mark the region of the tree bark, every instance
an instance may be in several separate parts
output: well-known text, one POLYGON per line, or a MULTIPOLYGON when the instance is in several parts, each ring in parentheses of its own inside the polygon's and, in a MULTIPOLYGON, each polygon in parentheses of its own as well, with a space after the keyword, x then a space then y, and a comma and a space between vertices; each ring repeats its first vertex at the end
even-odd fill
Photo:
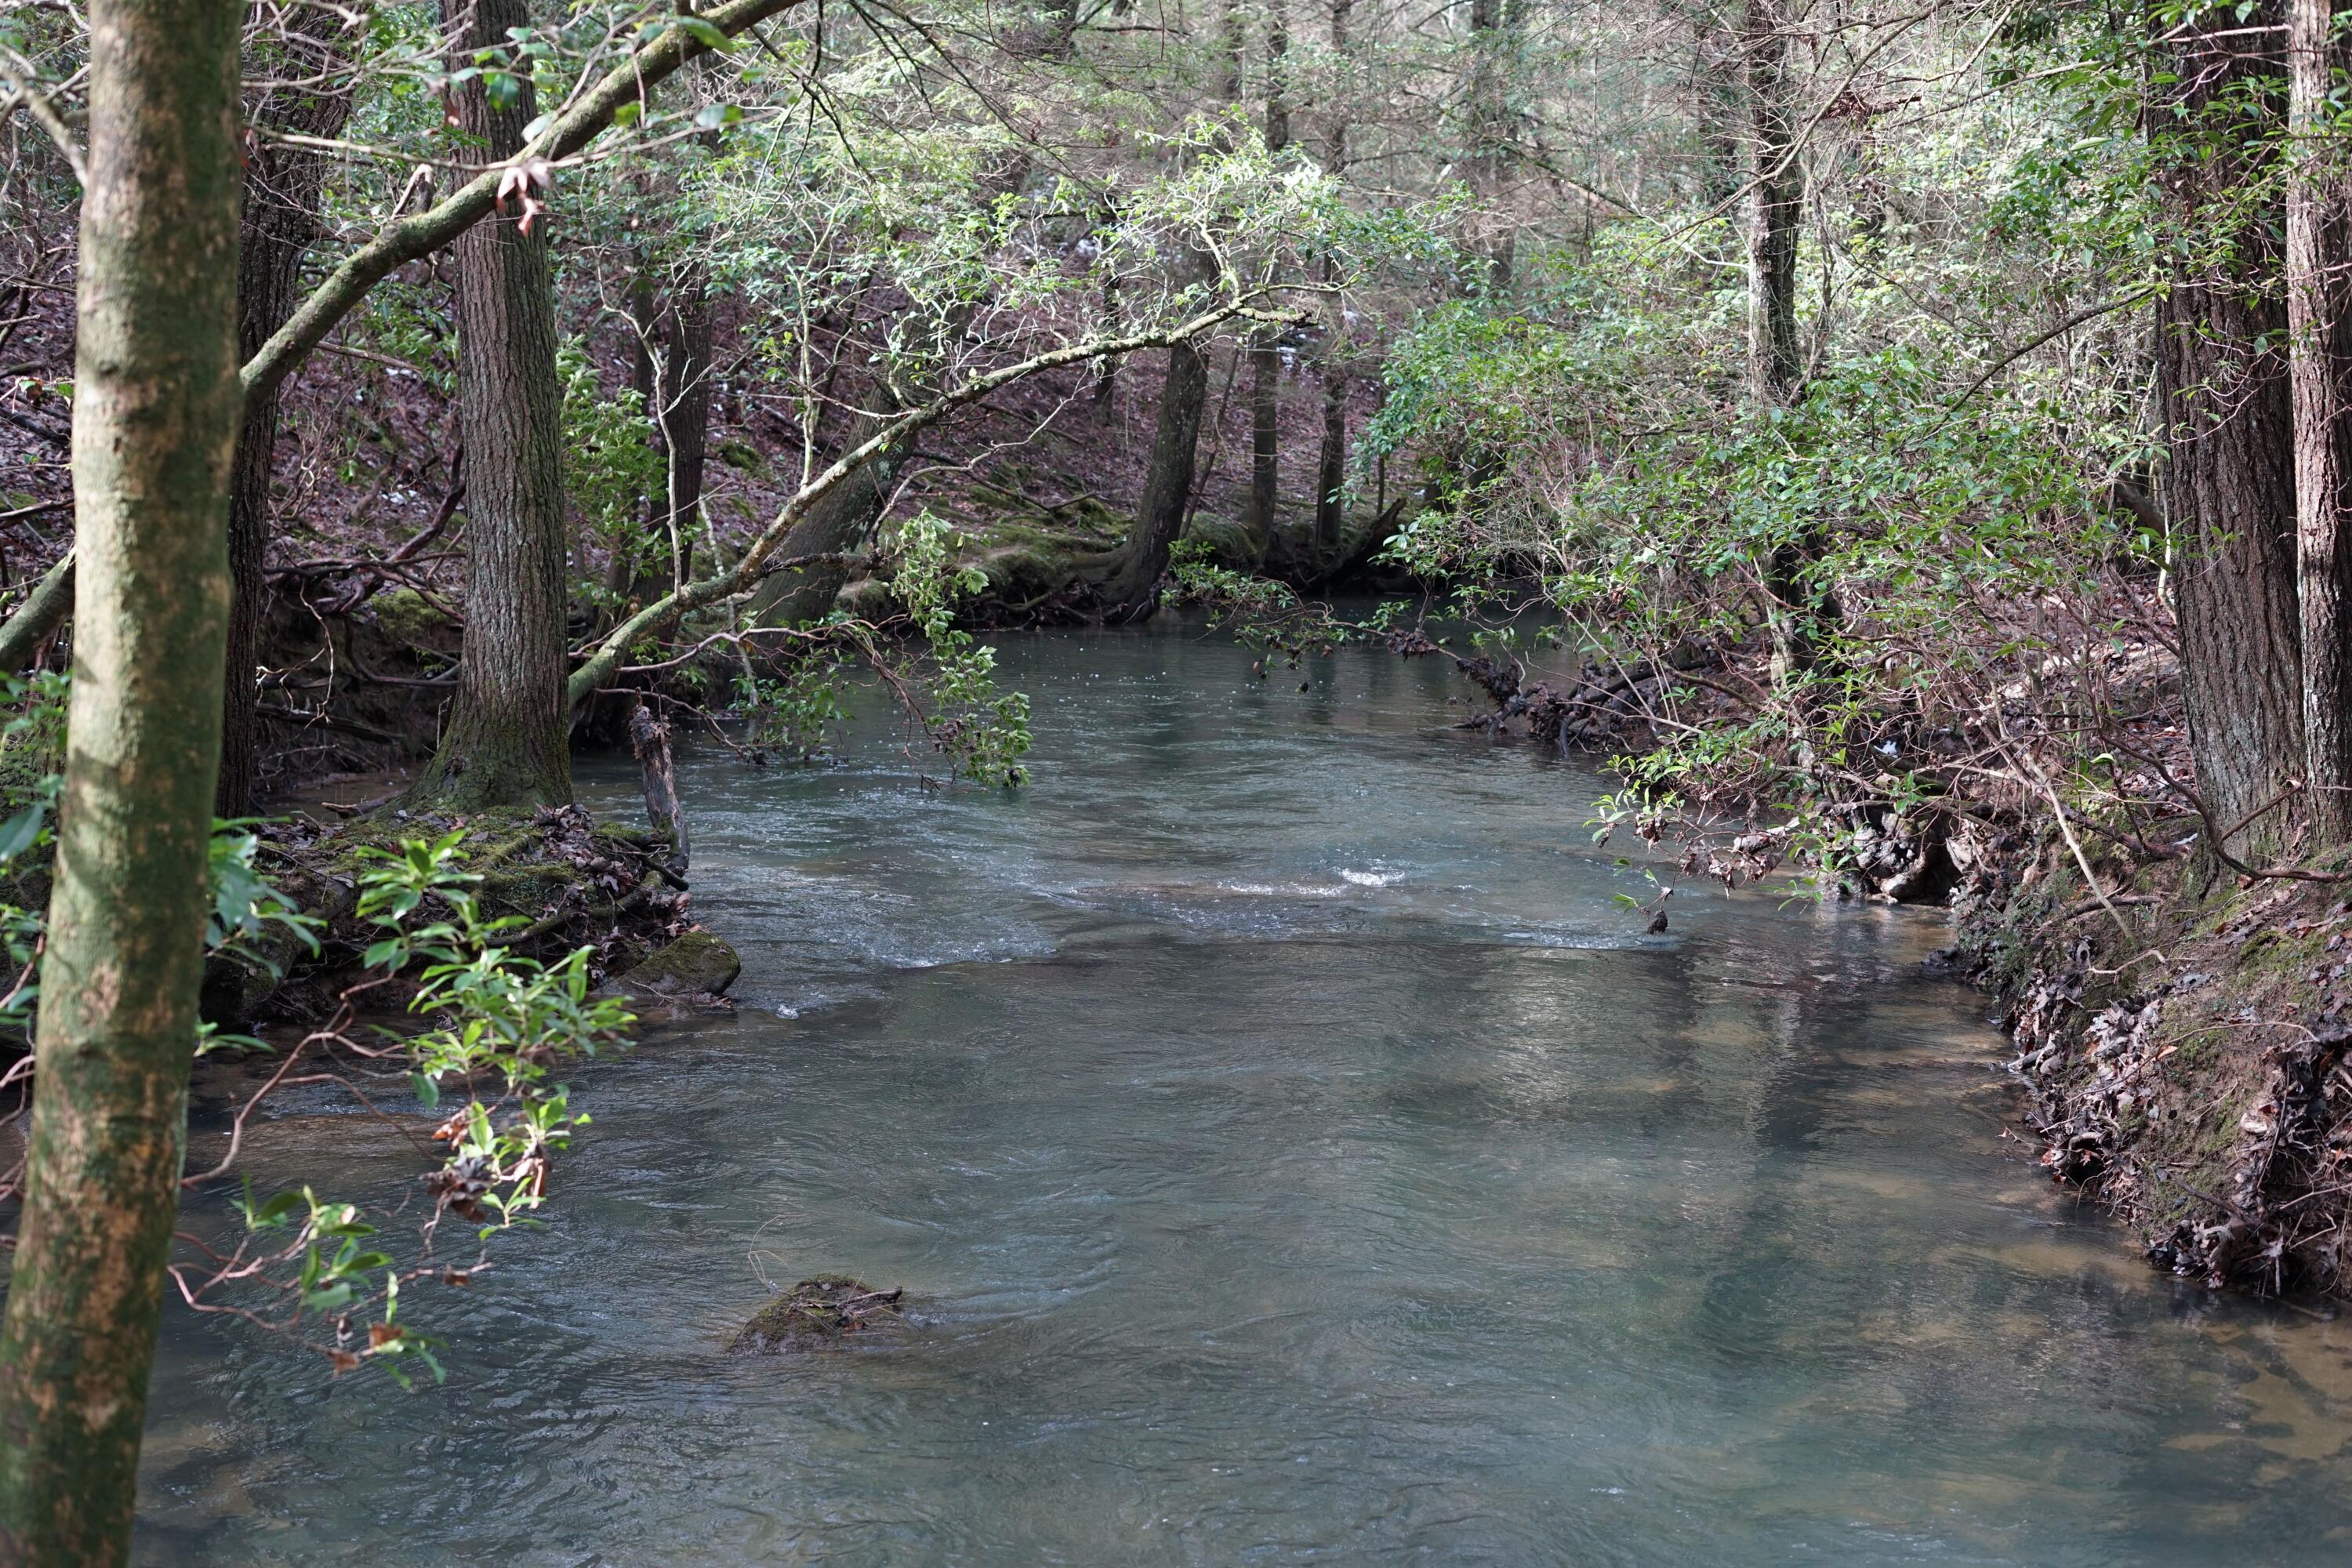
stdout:
MULTIPOLYGON (((1788 81, 1789 36, 1780 0, 1748 0, 1743 39, 1752 163, 1747 228, 1749 310, 1748 370, 1750 398, 1759 411, 1786 407, 1796 395, 1802 371, 1796 315, 1796 258, 1804 194, 1788 81)), ((1772 674, 1775 689, 1784 689, 1811 667, 1817 648, 1821 594, 1809 581, 1809 568, 1818 554, 1818 542, 1809 531, 1772 545, 1763 574, 1770 622, 1772 674)))
POLYGON ((79 619, 56 870, 45 955, 25 1194, 0 1344, 0 1562, 45 1568, 121 1563, 128 1558, 139 1447, 183 1163, 186 1089, 194 1037, 228 605, 226 496, 240 409, 236 286, 239 195, 237 7, 210 0, 92 0, 87 179, 81 214, 73 442, 79 619))
POLYGON ((0 627, 0 674, 14 674, 25 668, 51 636, 73 613, 76 553, 70 548, 39 578, 20 605, 0 627))
MULTIPOLYGON (((436 752, 413 792, 471 809, 568 804, 572 796, 568 754, 565 537, 556 332, 544 217, 496 216, 466 231, 457 243, 460 436, 467 461, 467 587, 459 683, 436 752)), ((482 78, 455 90, 460 124, 495 161, 513 157, 536 110, 527 79, 509 108, 492 108, 482 78)), ((452 45, 461 57, 499 44, 530 20, 526 0, 447 0, 444 26, 468 23, 452 45)))
MULTIPOLYGON (((1316 570, 1323 571, 1343 531, 1345 515, 1342 497, 1348 435, 1347 417, 1349 378, 1346 359, 1346 318, 1339 298, 1328 300, 1324 343, 1318 367, 1323 389, 1324 425, 1318 459, 1313 540, 1316 570)), ((1330 118, 1326 169, 1336 179, 1345 175, 1349 121, 1343 106, 1330 118)), ((1330 41, 1334 58, 1346 59, 1352 0, 1331 0, 1330 41)), ((1325 282, 1332 281, 1332 267, 1327 258, 1323 269, 1325 282)))
POLYGON ((2289 127, 2294 160, 2286 187, 2286 284, 2290 335, 2304 744, 2309 795, 2308 819, 2315 844, 2331 845, 2352 839, 2352 398, 2347 395, 2347 374, 2352 374, 2352 310, 2347 310, 2347 268, 2352 268, 2352 230, 2342 157, 2330 132, 2330 96, 2337 61, 2330 0, 2289 0, 2289 127))
MULTIPOLYGON (((834 489, 795 525, 777 550, 781 558, 848 555, 865 543, 888 503, 905 451, 894 443, 834 489)), ((781 571, 767 578, 751 597, 749 615, 753 625, 771 627, 801 625, 819 619, 831 611, 851 569, 845 563, 824 562, 781 571)), ((852 426, 844 448, 854 449, 880 433, 888 422, 885 415, 860 415, 852 426)))
MULTIPOLYGON (((224 701, 223 752, 215 802, 216 815, 233 819, 254 811, 257 756, 258 639, 267 600, 266 560, 270 533, 269 496, 279 405, 275 385, 247 402, 231 484, 228 531, 233 591, 224 701)), ((250 359, 291 316, 299 301, 301 262, 319 232, 319 210, 327 163, 320 153, 300 147, 262 142, 249 152, 238 263, 239 354, 250 359)), ((278 75, 309 77, 334 73, 343 62, 337 40, 344 23, 338 12, 323 7, 289 13, 282 28, 264 32, 276 44, 267 63, 278 75)), ((345 83, 327 91, 277 89, 251 109, 252 123, 320 138, 339 137, 351 113, 350 88, 345 83)))
POLYGON ((672 284, 660 319, 664 351, 656 375, 656 423, 665 456, 666 489, 662 500, 666 531, 672 546, 672 591, 689 581, 693 548, 702 525, 702 502, 711 398, 713 319, 706 270, 697 262, 688 264, 672 284))
MULTIPOLYGON (((1274 544, 1279 493, 1279 331, 1269 327, 1254 333, 1250 347, 1252 416, 1252 473, 1248 524, 1257 555, 1264 561, 1274 544)), ((1290 142, 1290 111, 1287 100, 1287 16, 1281 0, 1276 0, 1268 13, 1267 59, 1264 136, 1269 153, 1279 153, 1290 142)))
POLYGON ((1113 618, 1135 618, 1152 608, 1154 593, 1186 520, 1194 479, 1198 439, 1209 382, 1206 359, 1193 343, 1184 340, 1171 346, 1143 491, 1126 549, 1104 592, 1107 606, 1113 618))
POLYGON ((2274 5, 2245 23, 2216 13, 2181 44, 2154 110, 2159 126, 2186 121, 2196 146, 2171 149, 2162 176, 2170 225, 2191 236, 2225 222, 2235 237, 2225 256, 2178 257, 2158 318, 2158 387, 2170 456, 2167 477, 2185 707, 2200 791, 2236 854, 2265 855, 2284 843, 2287 797, 2303 764, 2292 402, 2286 357, 2286 311, 2270 224, 2238 222, 2250 185, 2265 176, 2276 117, 2248 79, 2279 74, 2280 61, 2246 30, 2279 23, 2274 5))

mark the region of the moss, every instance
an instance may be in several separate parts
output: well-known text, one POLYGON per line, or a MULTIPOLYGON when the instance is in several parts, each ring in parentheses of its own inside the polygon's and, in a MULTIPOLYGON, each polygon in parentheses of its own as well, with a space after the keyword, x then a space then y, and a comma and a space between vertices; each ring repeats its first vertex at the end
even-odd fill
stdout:
POLYGON ((903 1289, 881 1292, 848 1275, 824 1274, 803 1280, 762 1308, 729 1343, 730 1351, 771 1353, 790 1350, 807 1350, 840 1343, 848 1337, 902 1321, 903 1289))
POLYGON ((1183 538, 1188 542, 1207 543, 1219 564, 1233 567, 1245 567, 1256 561, 1255 540, 1244 523, 1202 511, 1196 512, 1184 531, 1183 538))
POLYGON ((688 931, 608 983, 614 991, 639 996, 722 995, 740 974, 740 959, 730 944, 708 931, 688 931))
POLYGON ((719 441, 712 449, 712 453, 721 463, 761 480, 771 479, 771 466, 765 458, 747 443, 739 439, 729 438, 719 441))
POLYGON ((379 594, 369 601, 369 609, 378 628, 394 644, 415 647, 429 647, 448 640, 455 627, 453 622, 414 588, 400 587, 379 594))
POLYGON ((2337 1237, 2352 1233, 2352 1206, 2332 1155, 2273 1157, 2273 1150, 2327 1151, 2344 1138, 2345 1107, 2326 1095, 2281 1094, 2296 1077, 2324 1076, 2341 1054, 2330 1026, 2352 1011, 2352 916, 2340 884, 2264 879, 2243 887, 2204 868, 2175 863, 2103 873, 2146 901, 2124 907, 2121 923, 2083 902, 2078 875, 2045 873, 1968 915, 1962 941, 2012 1005, 2033 1050, 2026 1067, 2053 1172, 2079 1181, 2140 1233, 2152 1259, 2187 1276, 2252 1286, 2352 1292, 2337 1237), (2259 1106, 2267 1119, 2294 1118, 2275 1142, 2251 1135, 2245 1118, 2259 1106), (2097 1030, 2108 1049, 2088 1048, 2094 1024, 2111 1006, 2126 1010, 2097 1030))

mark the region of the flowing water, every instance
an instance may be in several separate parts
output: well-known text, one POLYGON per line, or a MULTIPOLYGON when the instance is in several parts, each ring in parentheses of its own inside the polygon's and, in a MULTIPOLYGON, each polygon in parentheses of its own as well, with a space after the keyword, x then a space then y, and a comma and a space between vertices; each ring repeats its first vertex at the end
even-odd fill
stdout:
MULTIPOLYGON (((418 1290, 409 1310, 448 1342, 448 1385, 405 1394, 232 1325, 169 1315, 155 1392, 139 1557, 144 1564, 1139 1564, 2337 1563, 2352 1556, 2352 1328, 2184 1288, 2145 1270, 2118 1232, 2050 1191, 2012 1141, 1983 997, 1918 973, 1941 928, 1930 915, 1683 893, 1663 936, 1615 901, 1648 887, 1582 826, 1597 778, 1443 726, 1466 711, 1449 669, 1355 653, 1258 685, 1242 651, 1196 631, 1006 638, 1006 677, 1036 699, 1037 779, 1021 795, 925 787, 902 734, 870 714, 829 768, 754 771, 713 747, 687 761, 699 912, 745 953, 738 1014, 671 1026, 572 1078, 595 1122, 562 1165, 545 1231, 505 1239, 471 1290, 418 1290), (835 1269, 910 1290, 910 1330, 842 1354, 744 1360, 720 1347, 776 1282, 835 1269)), ((328 1099, 280 1104, 256 1162, 385 1205, 414 1192, 415 1157, 396 1137, 328 1099)), ((584 769, 595 805, 634 811, 625 773, 584 769)))

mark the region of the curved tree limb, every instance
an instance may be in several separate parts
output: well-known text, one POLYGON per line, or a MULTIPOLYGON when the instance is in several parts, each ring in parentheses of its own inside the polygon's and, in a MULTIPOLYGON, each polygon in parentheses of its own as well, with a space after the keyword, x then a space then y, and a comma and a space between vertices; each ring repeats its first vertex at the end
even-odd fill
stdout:
POLYGON ((1168 328, 1067 345, 975 377, 938 398, 881 424, 869 437, 847 450, 793 495, 730 569, 677 589, 645 606, 600 640, 568 681, 567 700, 573 711, 613 678, 628 648, 641 638, 664 633, 684 616, 744 591, 763 576, 767 563, 801 519, 835 488, 886 452, 957 409, 983 398, 1004 385, 1045 371, 1186 341, 1235 317, 1288 325, 1299 313, 1257 309, 1244 300, 1228 300, 1168 328))
POLYGON ((15 674, 29 661, 39 646, 69 615, 74 602, 75 552, 69 549, 39 580, 24 602, 0 628, 0 675, 15 674))
POLYGON ((730 38, 798 5, 802 0, 729 0, 690 17, 696 30, 669 26, 571 102, 539 136, 509 163, 488 170, 424 213, 394 220, 341 263, 242 369, 243 385, 248 400, 277 387, 377 282, 402 265, 438 249, 492 210, 512 169, 537 160, 560 160, 577 153, 604 130, 623 105, 641 101, 650 89, 688 61, 713 51, 701 36, 709 28, 730 38))
MULTIPOLYGON (((241 380, 247 400, 267 395, 283 382, 376 284, 396 268, 444 247, 491 211, 511 166, 534 159, 558 160, 577 153, 603 131, 624 104, 641 101, 653 86, 714 47, 703 37, 706 27, 731 38, 801 4, 803 0, 729 0, 692 17, 695 31, 672 24, 576 98, 511 163, 488 169, 425 212, 394 220, 339 264, 242 368, 241 380)), ((0 669, 15 669, 72 608, 70 553, 0 629, 0 669)))

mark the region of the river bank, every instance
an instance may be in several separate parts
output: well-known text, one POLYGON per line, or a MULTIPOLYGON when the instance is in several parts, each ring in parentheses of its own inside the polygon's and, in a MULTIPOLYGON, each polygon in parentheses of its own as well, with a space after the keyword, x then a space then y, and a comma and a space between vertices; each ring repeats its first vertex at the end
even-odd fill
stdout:
POLYGON ((2016 1055, 2008 1066, 2027 1089, 2042 1164, 2054 1179, 2095 1198, 2133 1232, 2152 1264, 2212 1287, 2342 1300, 2352 1287, 2352 1070, 2346 1068, 2352 912, 2336 865, 2301 868, 2315 879, 2244 877, 2191 862, 2134 868, 2086 851, 2081 866, 2054 841, 2018 861, 1961 906, 1955 959, 1999 997, 2016 1055))

